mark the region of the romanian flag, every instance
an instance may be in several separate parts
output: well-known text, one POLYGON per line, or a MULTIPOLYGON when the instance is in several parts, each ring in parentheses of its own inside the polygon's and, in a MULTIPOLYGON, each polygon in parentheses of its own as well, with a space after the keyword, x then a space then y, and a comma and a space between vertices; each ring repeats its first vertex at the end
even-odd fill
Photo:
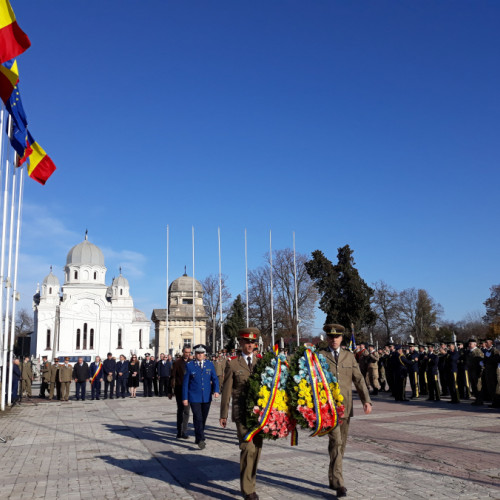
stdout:
POLYGON ((48 179, 57 168, 51 159, 43 149, 34 139, 28 131, 28 138, 25 153, 19 164, 22 164, 27 158, 29 163, 28 168, 28 174, 31 178, 44 185, 48 179))
POLYGON ((3 63, 18 56, 30 47, 31 43, 27 36, 17 24, 16 18, 11 6, 9 0, 0 0, 0 63, 3 63))
POLYGON ((15 87, 19 81, 19 77, 17 69, 17 63, 15 60, 11 67, 7 67, 7 65, 0 64, 0 97, 6 105, 9 100, 15 87))

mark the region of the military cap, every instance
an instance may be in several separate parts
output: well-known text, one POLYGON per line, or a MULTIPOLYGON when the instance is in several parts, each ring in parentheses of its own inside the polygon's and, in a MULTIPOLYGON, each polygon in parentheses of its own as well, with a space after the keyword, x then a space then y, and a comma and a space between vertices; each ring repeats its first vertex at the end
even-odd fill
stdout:
POLYGON ((472 342, 476 343, 478 342, 477 339, 473 338, 470 338, 467 342, 467 343, 471 343, 472 342))
POLYGON ((42 359, 47 359, 47 356, 42 356, 42 359))
POLYGON ((425 348, 426 346, 422 344, 418 344, 420 345, 417 347, 421 348, 425 348))
POLYGON ((332 336, 343 336, 345 329, 342 325, 338 324, 325 324, 323 328, 324 331, 327 335, 332 336))
POLYGON ((257 340, 260 333, 259 329, 255 328, 244 328, 239 331, 239 337, 244 340, 256 341, 257 340))
POLYGON ((199 345, 194 346, 194 350, 195 354, 199 353, 201 354, 205 354, 206 352, 206 346, 202 344, 197 344, 199 345))
POLYGON ((59 362, 59 358, 57 356, 55 359, 54 357, 54 362, 59 362))
POLYGON ((145 353, 145 357, 149 357, 150 355, 150 353, 145 353))
POLYGON ((368 347, 373 347, 374 348, 375 347, 374 344, 368 344, 368 347))
POLYGON ((64 359, 65 361, 69 361, 70 359, 70 357, 65 357, 64 359))
POLYGON ((430 343, 429 344, 428 342, 427 347, 434 347, 434 344, 430 343))
POLYGON ((414 347, 417 345, 414 343, 408 343, 407 346, 410 347, 414 347))
POLYGON ((460 340, 457 340, 457 344, 464 344, 464 342, 460 340))
POLYGON ((403 349, 402 348, 402 346, 398 344, 397 344, 394 346, 396 351, 397 350, 403 349))

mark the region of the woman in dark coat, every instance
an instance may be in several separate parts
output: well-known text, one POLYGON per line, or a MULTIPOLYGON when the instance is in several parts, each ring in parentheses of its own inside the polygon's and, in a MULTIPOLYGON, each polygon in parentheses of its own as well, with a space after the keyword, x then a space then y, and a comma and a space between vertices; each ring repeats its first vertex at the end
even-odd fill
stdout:
POLYGON ((136 392, 138 385, 139 387, 140 371, 140 366, 136 355, 131 357, 129 365, 129 372, 128 385, 130 389, 131 393, 131 398, 136 398, 136 392))

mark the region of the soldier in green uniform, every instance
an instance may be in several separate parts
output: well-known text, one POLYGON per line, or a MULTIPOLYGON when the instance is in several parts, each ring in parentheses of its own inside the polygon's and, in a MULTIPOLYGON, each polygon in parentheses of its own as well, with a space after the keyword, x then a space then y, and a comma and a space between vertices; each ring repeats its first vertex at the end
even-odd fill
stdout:
POLYGON ((23 363, 21 366, 21 374, 22 386, 21 397, 24 396, 25 391, 27 397, 30 398, 32 397, 32 393, 31 389, 33 378, 33 372, 31 362, 29 356, 25 356, 23 363))
POLYGON ((232 419, 236 424, 237 435, 240 445, 240 488, 245 500, 258 500, 258 496, 255 491, 257 470, 263 442, 261 435, 257 434, 251 442, 245 442, 244 438, 248 431, 245 425, 245 401, 241 400, 247 380, 253 372, 258 361, 257 357, 254 352, 260 331, 255 328, 246 328, 239 331, 241 354, 228 362, 225 369, 221 401, 220 420, 221 427, 226 428, 230 401, 232 398, 232 419))
POLYGON ((49 390, 50 376, 50 364, 47 360, 47 356, 42 356, 42 361, 40 365, 41 381, 39 396, 41 398, 45 398, 45 392, 49 390))
POLYGON ((69 399, 70 386, 73 376, 73 367, 69 363, 69 357, 65 357, 64 364, 59 367, 59 373, 61 385, 61 400, 66 401, 70 400, 69 399))
POLYGON ((50 381, 49 396, 49 400, 52 400, 54 396, 54 392, 56 389, 56 394, 57 400, 61 400, 61 385, 59 368, 60 368, 59 362, 59 358, 54 358, 54 364, 50 368, 50 381))

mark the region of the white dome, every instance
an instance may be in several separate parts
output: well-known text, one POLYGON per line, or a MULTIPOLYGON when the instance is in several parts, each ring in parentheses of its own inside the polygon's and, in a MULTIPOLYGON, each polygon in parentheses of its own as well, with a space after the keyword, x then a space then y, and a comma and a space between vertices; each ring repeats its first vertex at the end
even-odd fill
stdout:
MULTIPOLYGON (((172 282, 169 288, 170 292, 191 292, 192 294, 193 288, 193 278, 188 276, 185 274, 172 282)), ((194 280, 195 286, 195 291, 204 292, 201 283, 196 279, 194 280)))
POLYGON ((67 266, 74 265, 79 265, 104 266, 104 257, 102 251, 95 245, 91 243, 86 239, 84 241, 76 245, 68 252, 66 264, 67 266))
POLYGON ((43 281, 43 285, 59 287, 60 285, 60 283, 58 279, 52 272, 52 269, 49 274, 49 275, 46 276, 43 281))
POLYGON ((120 287, 127 288, 129 287, 129 283, 127 279, 120 274, 119 276, 113 279, 112 286, 116 286, 120 287))

